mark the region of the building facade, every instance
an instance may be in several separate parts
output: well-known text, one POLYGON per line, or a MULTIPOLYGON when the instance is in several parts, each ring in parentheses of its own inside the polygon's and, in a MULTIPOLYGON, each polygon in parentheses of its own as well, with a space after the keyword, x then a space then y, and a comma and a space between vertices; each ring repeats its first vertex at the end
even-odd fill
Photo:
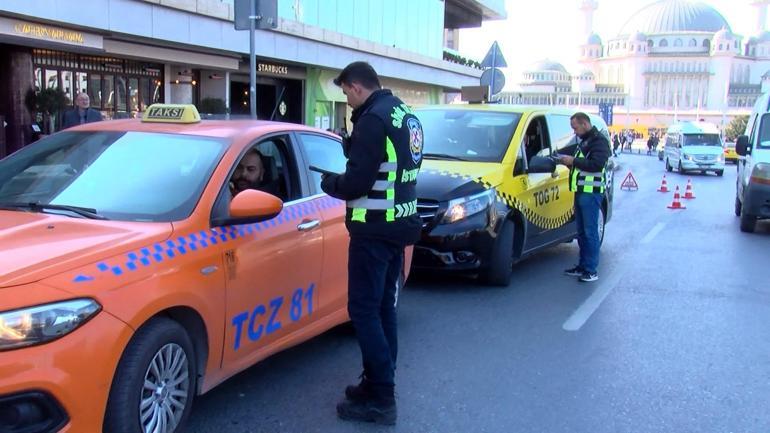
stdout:
MULTIPOLYGON (((618 34, 605 40, 594 32, 593 15, 599 6, 596 0, 582 0, 580 6, 584 19, 584 41, 578 48, 578 60, 582 71, 572 76, 557 62, 542 62, 533 66, 532 71, 525 73, 521 85, 523 99, 544 100, 549 103, 570 105, 597 112, 599 102, 614 105, 614 124, 626 127, 663 127, 677 120, 702 119, 724 125, 737 115, 748 114, 757 98, 764 92, 770 90, 770 35, 765 26, 769 0, 752 0, 737 2, 736 7, 754 8, 757 19, 756 27, 746 36, 735 33, 725 18, 714 8, 702 2, 687 0, 661 0, 654 2, 631 15, 618 34), (554 86, 542 79, 554 69, 558 69, 560 81, 554 86)), ((518 92, 509 92, 504 98, 516 100, 518 92)))
MULTIPOLYGON (((0 2, 0 157, 17 149, 33 140, 33 126, 41 117, 27 108, 28 93, 48 88, 60 88, 71 102, 80 91, 89 94, 93 106, 101 111, 106 119, 136 117, 150 104, 157 102, 197 104, 202 112, 228 112, 235 116, 249 114, 249 32, 234 30, 234 0, 90 0, 87 7, 73 7, 69 0, 31 0, 0 2)), ((259 118, 310 124, 325 128, 345 127, 350 111, 341 92, 330 81, 347 64, 358 59, 370 62, 383 78, 384 84, 407 102, 417 105, 439 102, 443 93, 477 82, 481 71, 443 60, 444 33, 448 26, 480 25, 482 20, 503 18, 506 14, 502 0, 424 0, 419 2, 375 0, 278 0, 278 27, 273 30, 258 30, 255 37, 257 57, 257 112, 259 118)))

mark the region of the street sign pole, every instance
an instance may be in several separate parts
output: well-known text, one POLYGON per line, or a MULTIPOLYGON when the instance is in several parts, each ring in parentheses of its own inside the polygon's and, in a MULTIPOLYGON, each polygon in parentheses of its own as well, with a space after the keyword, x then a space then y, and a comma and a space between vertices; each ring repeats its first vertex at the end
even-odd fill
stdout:
POLYGON ((257 7, 256 6, 257 0, 250 0, 250 6, 249 21, 250 27, 249 31, 250 45, 250 114, 252 119, 257 119, 256 104, 256 52, 255 41, 256 19, 258 19, 256 11, 257 7))
MULTIPOLYGON (((495 86, 495 78, 496 58, 496 49, 493 50, 492 61, 492 70, 491 89, 489 97, 489 102, 491 102, 494 96, 491 92, 494 92, 495 86)), ((495 42, 496 46, 497 42, 495 42)))

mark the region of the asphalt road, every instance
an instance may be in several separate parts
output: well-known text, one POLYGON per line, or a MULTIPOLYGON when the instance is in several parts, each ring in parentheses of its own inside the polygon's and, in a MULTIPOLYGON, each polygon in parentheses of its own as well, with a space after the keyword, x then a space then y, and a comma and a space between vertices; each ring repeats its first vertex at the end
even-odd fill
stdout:
MULTIPOLYGON (((619 158, 622 168, 617 173, 615 213, 607 228, 598 283, 585 284, 560 273, 574 264, 578 252, 576 243, 557 246, 518 264, 510 288, 490 288, 477 285, 473 279, 422 277, 411 279, 400 299, 400 351, 397 375, 398 425, 390 428, 339 421, 334 410, 345 385, 357 381, 360 357, 351 327, 340 327, 245 371, 197 400, 189 423, 189 432, 552 432, 770 432, 770 222, 759 222, 756 234, 741 234, 733 209, 736 168, 730 165, 723 176, 691 174, 696 199, 685 202, 687 210, 668 210, 673 195, 656 192, 665 169, 655 157, 624 154, 619 158), (632 170, 642 188, 633 192, 617 190, 627 171, 632 170)), ((669 187, 685 186, 688 175, 668 174, 669 187)))

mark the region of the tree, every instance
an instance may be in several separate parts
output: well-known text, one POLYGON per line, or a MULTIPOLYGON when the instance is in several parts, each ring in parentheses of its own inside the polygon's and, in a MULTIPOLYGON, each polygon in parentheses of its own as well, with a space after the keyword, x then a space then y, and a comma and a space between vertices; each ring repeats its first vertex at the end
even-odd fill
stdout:
POLYGON ((69 99, 63 91, 57 88, 46 88, 36 92, 30 89, 27 94, 25 100, 26 107, 33 113, 42 113, 43 117, 43 123, 44 133, 49 134, 54 132, 54 120, 57 114, 65 108, 69 103, 69 99))
POLYGON ((211 114, 225 114, 227 110, 226 109, 225 101, 220 98, 215 98, 207 97, 200 101, 197 107, 200 113, 211 114))
POLYGON ((736 117, 725 127, 725 140, 729 142, 735 142, 738 136, 745 134, 746 127, 748 122, 748 115, 741 115, 736 117))

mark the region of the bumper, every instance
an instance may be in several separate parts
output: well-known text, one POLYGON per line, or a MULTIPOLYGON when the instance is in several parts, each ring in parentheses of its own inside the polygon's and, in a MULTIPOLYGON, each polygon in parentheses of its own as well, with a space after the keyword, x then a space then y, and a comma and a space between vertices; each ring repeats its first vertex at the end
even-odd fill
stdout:
POLYGON ((770 218, 770 184, 760 184, 751 182, 744 191, 743 204, 742 202, 743 207, 748 214, 762 218, 770 218))
POLYGON ((717 171, 724 170, 725 166, 724 162, 712 163, 706 163, 695 161, 688 161, 683 159, 681 160, 682 168, 686 170, 717 171))
POLYGON ((126 325, 104 311, 70 334, 49 343, 0 353, 0 429, 4 432, 94 432, 101 431, 105 408, 114 373, 123 349, 134 332, 126 325), (29 429, 23 423, 14 427, 13 422, 19 423, 23 418, 34 422, 30 416, 37 416, 35 424, 42 427, 38 429, 29 429))
POLYGON ((415 247, 412 263, 414 269, 418 270, 467 271, 477 270, 486 264, 493 245, 495 241, 495 231, 489 224, 490 219, 488 213, 482 213, 469 217, 467 220, 452 224, 437 225, 424 232, 421 239, 415 247))

